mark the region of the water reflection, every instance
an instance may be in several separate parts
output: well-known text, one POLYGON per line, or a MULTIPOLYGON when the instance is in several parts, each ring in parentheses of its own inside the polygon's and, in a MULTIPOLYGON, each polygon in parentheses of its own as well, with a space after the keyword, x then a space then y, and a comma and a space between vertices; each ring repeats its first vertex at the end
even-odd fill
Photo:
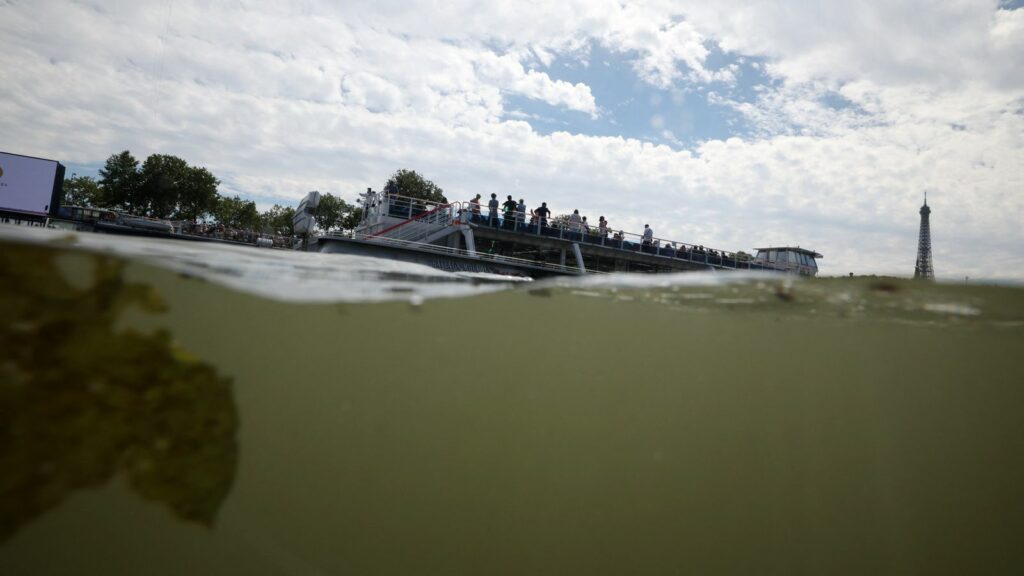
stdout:
POLYGON ((238 460, 238 418, 230 379, 184 352, 165 331, 146 333, 119 327, 125 310, 134 307, 153 314, 165 309, 157 292, 146 285, 125 282, 123 262, 99 255, 67 255, 48 248, 8 245, 0 253, 0 471, 0 542, 10 539, 18 529, 63 501, 74 490, 102 485, 120 473, 140 496, 166 505, 179 519, 211 525, 232 484, 238 460))

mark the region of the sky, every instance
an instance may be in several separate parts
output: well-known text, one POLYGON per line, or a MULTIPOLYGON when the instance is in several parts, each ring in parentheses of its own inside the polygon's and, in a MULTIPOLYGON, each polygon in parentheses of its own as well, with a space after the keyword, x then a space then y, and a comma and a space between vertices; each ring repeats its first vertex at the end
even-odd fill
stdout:
POLYGON ((414 169, 443 188, 449 200, 467 200, 476 194, 523 197, 531 208, 545 201, 555 212, 607 217, 613 229, 640 232, 648 222, 659 237, 733 251, 773 245, 799 245, 822 253, 822 275, 871 274, 913 275, 923 197, 928 193, 935 272, 939 279, 1024 279, 1024 0, 636 0, 460 0, 232 1, 132 0, 0 0, 0 151, 57 159, 79 175, 95 175, 109 155, 128 149, 140 160, 153 153, 173 154, 211 170, 221 181, 220 193, 253 199, 262 210, 276 203, 295 206, 308 191, 321 190, 354 201, 368 186, 379 190, 396 169, 414 169))

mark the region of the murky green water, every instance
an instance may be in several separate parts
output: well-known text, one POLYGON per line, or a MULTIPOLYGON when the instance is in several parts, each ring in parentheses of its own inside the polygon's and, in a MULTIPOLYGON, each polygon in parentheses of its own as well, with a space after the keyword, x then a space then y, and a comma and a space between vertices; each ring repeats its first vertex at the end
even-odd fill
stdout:
MULTIPOLYGON (((1019 573, 1024 567, 1024 388, 1024 289, 845 280, 720 282, 578 281, 412 303, 290 303, 268 299, 139 262, 74 249, 58 242, 0 245, 0 574, 515 574, 738 573, 742 574, 1019 573)), ((402 295, 412 288, 380 282, 402 295)))

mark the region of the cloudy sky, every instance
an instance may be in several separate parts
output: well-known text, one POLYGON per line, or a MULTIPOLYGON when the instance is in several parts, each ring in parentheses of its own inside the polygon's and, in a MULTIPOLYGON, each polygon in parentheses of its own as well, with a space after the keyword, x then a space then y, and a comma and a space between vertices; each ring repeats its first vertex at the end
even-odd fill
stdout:
POLYGON ((262 209, 274 203, 294 204, 310 189, 354 199, 366 187, 380 188, 398 168, 415 169, 444 188, 449 199, 467 199, 476 193, 522 196, 531 207, 545 201, 557 211, 608 217, 613 228, 636 232, 649 222, 658 236, 732 250, 793 243, 818 250, 823 274, 870 273, 912 274, 923 193, 928 191, 936 272, 941 279, 1024 277, 1024 0, 642 0, 627 2, 600 0, 370 0, 366 1, 0 0, 0 150, 61 160, 78 174, 94 174, 109 155, 128 148, 140 160, 152 153, 170 153, 212 170, 221 180, 221 193, 254 199, 262 209))

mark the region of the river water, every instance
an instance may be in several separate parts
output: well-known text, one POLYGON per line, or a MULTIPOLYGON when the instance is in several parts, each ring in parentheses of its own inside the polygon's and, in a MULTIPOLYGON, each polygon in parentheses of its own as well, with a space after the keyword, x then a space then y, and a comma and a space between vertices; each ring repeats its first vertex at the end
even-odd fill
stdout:
POLYGON ((947 285, 873 279, 817 279, 719 274, 588 277, 545 282, 500 281, 373 259, 103 236, 4 226, 0 237, 0 574, 589 574, 736 573, 741 574, 1020 573, 1024 565, 1020 536, 1024 518, 1024 290, 1015 287, 947 285))

